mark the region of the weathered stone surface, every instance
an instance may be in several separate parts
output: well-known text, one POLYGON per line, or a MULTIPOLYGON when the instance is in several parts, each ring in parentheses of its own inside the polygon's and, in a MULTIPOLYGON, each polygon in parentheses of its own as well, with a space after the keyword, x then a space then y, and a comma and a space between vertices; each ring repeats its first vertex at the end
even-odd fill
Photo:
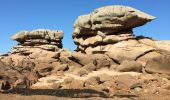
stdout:
POLYGON ((91 63, 95 64, 94 57, 91 55, 87 55, 79 52, 75 52, 70 55, 78 62, 78 63, 82 65, 86 65, 90 63, 91 63))
POLYGON ((84 87, 84 81, 82 80, 75 80, 77 79, 74 80, 69 83, 65 85, 64 85, 63 89, 83 89, 84 87))
MULTIPOLYGON (((144 13, 140 11, 133 8, 124 6, 118 6, 108 6, 96 9, 95 11, 87 15, 79 16, 77 20, 75 21, 74 28, 73 37, 74 41, 77 46, 77 51, 86 52, 84 53, 91 54, 97 52, 113 51, 111 50, 113 49, 117 49, 112 45, 114 44, 121 41, 125 41, 131 39, 135 39, 137 38, 133 35, 132 28, 143 25, 144 24, 154 19, 154 17, 150 15, 144 13), (127 21, 131 21, 130 23, 127 21)), ((142 43, 147 39, 143 40, 145 39, 139 41, 142 43)), ((144 45, 148 45, 148 43, 147 43, 144 45)), ((149 38, 148 41, 150 41, 149 38)))
POLYGON ((4 90, 8 90, 14 88, 14 87, 17 88, 27 88, 36 82, 37 82, 37 81, 39 77, 39 75, 34 72, 30 72, 30 70, 26 69, 27 68, 21 70, 18 68, 14 68, 10 66, 4 65, 4 64, 0 62, 0 70, 1 68, 0 75, 0 80, 2 83, 1 82, 2 88, 1 86, 2 91, 4 90))
POLYGON ((11 66, 9 67, 5 67, 9 69, 3 69, 4 72, 2 76, 8 78, 5 81, 9 82, 11 86, 17 87, 20 88, 26 88, 37 82, 40 77, 43 77, 49 75, 53 73, 57 63, 55 62, 59 62, 60 53, 62 46, 61 39, 62 41, 63 36, 63 32, 61 31, 50 30, 42 29, 37 29, 39 30, 27 31, 23 31, 16 34, 11 38, 19 42, 19 44, 18 45, 13 47, 12 50, 11 54, 9 54, 6 56, 4 56, 0 57, 0 61, 1 61, 6 65, 11 66))
POLYGON ((96 35, 96 32, 93 32, 97 30, 102 30, 103 28, 103 31, 106 30, 106 33, 104 34, 111 34, 111 33, 120 31, 125 30, 131 29, 135 27, 140 26, 154 19, 155 17, 152 16, 140 11, 130 7, 117 5, 115 6, 108 6, 99 8, 95 10, 91 13, 87 15, 79 16, 77 20, 75 22, 74 27, 75 29, 73 33, 73 36, 88 35, 96 35))
POLYGON ((55 76, 48 76, 46 77, 40 78, 37 83, 33 84, 30 88, 35 89, 48 89, 46 88, 50 89, 56 89, 60 88, 61 84, 60 82, 57 82, 57 78, 59 77, 55 76), (56 82, 56 83, 55 84, 55 82, 56 82), (54 88, 54 87, 55 87, 56 88, 54 88))
POLYGON ((122 72, 128 72, 132 71, 137 72, 142 72, 142 64, 138 62, 134 61, 131 61, 125 60, 121 63, 122 64, 118 66, 116 70, 122 72))
POLYGON ((139 58, 141 56, 146 54, 147 53, 155 50, 155 48, 142 44, 139 44, 135 42, 131 41, 127 42, 129 41, 123 41, 125 42, 121 42, 116 44, 112 46, 111 44, 110 47, 110 51, 106 53, 109 57, 114 59, 119 62, 122 62, 124 60, 135 60, 139 58))
POLYGON ((75 43, 80 45, 84 47, 93 46, 101 45, 102 44, 106 44, 104 45, 114 43, 121 41, 135 38, 131 31, 126 31, 128 32, 121 32, 117 35, 109 35, 105 38, 102 38, 102 37, 98 35, 89 37, 77 38, 75 36, 74 41, 75 43))
POLYGON ((90 63, 88 64, 84 66, 83 65, 83 69, 84 69, 91 72, 92 71, 94 71, 98 68, 92 63, 90 63))
POLYGON ((148 61, 149 60, 154 58, 157 57, 161 56, 161 54, 159 52, 155 51, 151 52, 149 52, 142 56, 137 59, 137 61, 141 63, 143 65, 141 66, 146 66, 146 64, 148 61))
POLYGON ((155 39, 154 41, 154 39, 142 36, 137 36, 138 42, 152 47, 157 48, 156 41, 155 39))
POLYGON ((36 70, 41 76, 45 76, 50 75, 52 70, 54 70, 54 66, 50 65, 52 64, 44 63, 39 63, 41 64, 37 64, 35 68, 35 72, 36 70))
POLYGON ((83 76, 87 75, 90 71, 87 70, 82 68, 78 68, 76 69, 75 69, 74 73, 73 71, 74 74, 79 76, 83 76))
POLYGON ((116 77, 114 77, 115 81, 118 85, 117 88, 119 89, 123 88, 127 90, 130 89, 131 86, 135 84, 141 82, 137 79, 138 78, 133 76, 126 74, 128 75, 120 75, 116 77))
POLYGON ((110 65, 114 63, 115 62, 106 55, 100 54, 89 54, 77 53, 73 53, 72 55, 75 60, 82 65, 87 66, 89 65, 87 64, 93 64, 93 66, 97 66, 92 68, 95 68, 96 70, 99 69, 104 68, 108 68, 110 65))
POLYGON ((28 31, 23 31, 19 32, 13 36, 12 35, 12 39, 17 41, 20 42, 28 41, 30 39, 39 39, 50 40, 54 41, 61 40, 63 37, 63 31, 59 30, 60 31, 56 30, 52 30, 40 29, 36 29, 38 30, 28 31))
POLYGON ((73 60, 71 56, 68 57, 67 55, 62 55, 62 54, 61 52, 60 58, 59 58, 61 62, 69 65, 70 66, 76 66, 81 67, 82 65, 74 61, 74 58, 73 60))
POLYGON ((85 86, 88 87, 92 87, 96 85, 99 85, 100 83, 100 78, 98 77, 92 77, 88 78, 85 82, 85 86))
POLYGON ((112 78, 114 77, 106 74, 102 74, 98 76, 100 77, 100 81, 101 82, 103 82, 101 83, 108 81, 113 81, 114 79, 112 78))
POLYGON ((107 55, 97 54, 92 55, 94 56, 96 63, 96 68, 98 69, 105 68, 109 68, 110 66, 113 62, 107 55))
POLYGON ((60 71, 64 71, 68 70, 68 65, 66 64, 62 64, 60 65, 56 65, 54 71, 57 71, 55 72, 60 71))
POLYGON ((146 64, 146 71, 150 73, 161 73, 170 75, 170 56, 168 55, 163 55, 156 57, 149 60, 146 64))
POLYGON ((161 40, 163 41, 155 41, 156 46, 160 49, 166 50, 170 52, 170 41, 168 40, 163 40, 165 41, 161 40))

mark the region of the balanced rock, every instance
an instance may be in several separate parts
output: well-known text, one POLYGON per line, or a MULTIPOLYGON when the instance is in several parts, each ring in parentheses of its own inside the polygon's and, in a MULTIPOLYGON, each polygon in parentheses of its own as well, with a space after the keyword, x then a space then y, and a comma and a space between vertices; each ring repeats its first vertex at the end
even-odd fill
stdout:
MULTIPOLYGON (((155 40, 146 37, 140 36, 135 36, 132 30, 136 27, 143 25, 152 20, 156 18, 155 17, 130 7, 117 5, 118 6, 108 6, 99 8, 95 10, 91 13, 87 15, 79 16, 74 25, 74 31, 72 35, 75 43, 77 46, 77 51, 79 51, 85 54, 89 56, 87 57, 86 56, 87 62, 92 61, 94 61, 90 59, 95 56, 96 53, 102 54, 100 53, 104 54, 102 58, 104 58, 104 56, 109 56, 107 57, 113 61, 111 62, 116 62, 117 64, 121 64, 122 62, 126 60, 130 61, 134 61, 142 63, 142 66, 146 66, 145 65, 147 61, 145 60, 140 60, 141 58, 151 52, 153 52, 157 50, 157 46, 155 40), (88 55, 92 55, 93 57, 91 57, 88 55)), ((104 61, 104 59, 102 59, 101 64, 107 64, 108 62, 109 60, 104 61)), ((82 59, 81 57, 77 55, 73 55, 74 57, 78 57, 82 59)), ((104 66, 109 66, 112 64, 108 64, 109 65, 101 65, 104 66)), ((78 59, 77 59, 78 62, 83 61, 78 59)), ((99 58, 101 57, 97 57, 97 59, 99 58)), ((155 54, 158 55, 160 54, 155 54)))
POLYGON ((63 31, 59 30, 54 30, 40 29, 36 29, 38 30, 28 31, 21 31, 16 34, 12 36, 12 39, 17 41, 20 42, 25 42, 30 40, 30 41, 32 40, 34 42, 46 43, 45 40, 49 41, 50 42, 55 41, 53 42, 57 41, 61 41, 61 40, 63 37, 63 31))
POLYGON ((136 38, 133 34, 132 29, 139 26, 143 25, 150 21, 154 19, 155 17, 152 16, 140 11, 130 7, 117 5, 118 6, 108 6, 99 8, 95 10, 91 13, 86 15, 79 16, 78 18, 75 22, 74 27, 73 37, 74 41, 77 46, 77 51, 81 51, 87 53, 92 53, 96 51, 111 51, 111 49, 108 50, 108 48, 110 48, 109 44, 114 44, 118 42, 136 38))
POLYGON ((59 49, 60 48, 62 48, 62 44, 61 41, 63 37, 63 31, 52 30, 40 29, 36 29, 38 30, 28 31, 23 31, 19 32, 13 36, 12 35, 12 39, 18 41, 19 43, 19 45, 14 47, 13 49, 14 49, 13 51, 14 53, 18 51, 18 50, 23 51, 27 48, 39 48, 51 51, 55 51, 59 49))
POLYGON ((94 63, 91 61, 96 61, 97 70, 99 66, 99 62, 102 67, 106 66, 105 68, 113 66, 109 59, 111 59, 111 61, 116 63, 116 67, 112 69, 117 69, 117 71, 133 71, 140 72, 145 71, 155 73, 160 73, 169 74, 165 71, 169 69, 169 58, 164 57, 164 55, 169 55, 169 44, 159 41, 154 40, 154 39, 142 36, 135 36, 132 30, 136 27, 141 26, 155 19, 155 17, 151 15, 147 14, 143 12, 130 7, 117 5, 115 6, 108 6, 99 8, 90 13, 86 15, 79 16, 75 22, 74 25, 74 30, 72 35, 75 43, 77 46, 77 51, 79 52, 86 53, 84 54, 89 56, 85 58, 85 56, 81 54, 81 56, 75 55, 73 55, 77 61, 77 62, 81 63, 84 61, 81 59, 88 59, 83 62, 88 63, 86 62, 94 63), (96 53, 103 55, 95 57, 96 53), (160 59, 159 62, 155 62, 158 61, 154 59, 160 59), (164 62, 165 66, 162 66, 164 62), (153 66, 158 66, 156 67, 153 66))
POLYGON ((87 34, 92 35, 97 35, 97 31, 101 30, 105 34, 111 34, 122 31, 131 29, 135 27, 140 26, 154 19, 155 17, 152 16, 140 11, 130 7, 117 5, 118 6, 107 6, 99 8, 95 10, 91 13, 86 15, 80 16, 79 16, 74 25, 75 30, 74 31, 73 36, 80 36, 84 35, 86 36, 87 34))

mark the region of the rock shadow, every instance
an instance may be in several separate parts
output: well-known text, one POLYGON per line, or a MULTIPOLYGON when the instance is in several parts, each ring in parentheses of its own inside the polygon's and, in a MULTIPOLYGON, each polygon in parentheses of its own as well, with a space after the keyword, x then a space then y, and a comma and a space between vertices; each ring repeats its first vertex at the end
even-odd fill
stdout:
POLYGON ((7 93, 13 94, 17 94, 26 96, 37 95, 44 95, 53 96, 62 97, 77 98, 84 98, 95 97, 99 97, 106 98, 108 97, 107 94, 103 93, 105 92, 100 92, 95 90, 89 89, 14 89, 10 91, 3 92, 3 94, 9 94, 7 93))

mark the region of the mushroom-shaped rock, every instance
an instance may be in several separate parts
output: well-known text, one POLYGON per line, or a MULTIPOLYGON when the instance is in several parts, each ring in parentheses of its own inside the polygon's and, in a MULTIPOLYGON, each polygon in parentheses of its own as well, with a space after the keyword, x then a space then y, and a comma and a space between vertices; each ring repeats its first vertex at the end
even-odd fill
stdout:
POLYGON ((74 27, 75 29, 73 33, 74 38, 75 36, 88 35, 86 34, 92 35, 96 35, 98 30, 103 31, 107 34, 113 34, 113 33, 125 30, 127 30, 143 25, 152 20, 156 18, 155 17, 138 10, 131 7, 118 5, 114 5, 116 6, 107 6, 99 8, 95 10, 91 13, 86 15, 79 16, 77 20, 75 22, 74 27))
POLYGON ((109 45, 113 45, 122 41, 133 40, 135 39, 138 40, 133 33, 133 28, 143 25, 152 20, 156 18, 155 17, 138 10, 131 7, 118 5, 114 5, 116 6, 107 6, 99 8, 90 13, 86 15, 79 16, 75 22, 74 25, 74 30, 72 35, 75 43, 77 46, 77 51, 79 51, 87 53, 90 51, 94 52, 109 51, 104 49, 109 45))

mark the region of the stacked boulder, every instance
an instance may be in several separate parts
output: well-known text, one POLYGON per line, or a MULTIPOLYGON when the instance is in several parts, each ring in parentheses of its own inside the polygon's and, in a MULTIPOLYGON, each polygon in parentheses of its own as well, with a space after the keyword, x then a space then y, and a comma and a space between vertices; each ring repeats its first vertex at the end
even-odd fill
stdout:
MULTIPOLYGON (((108 6, 100 8, 99 8, 95 10, 91 13, 86 15, 80 16, 78 18, 75 22, 74 27, 73 37, 74 41, 77 46, 77 51, 81 51, 89 54, 90 53, 94 52, 107 51, 112 51, 114 48, 113 44, 119 43, 123 41, 133 40, 136 38, 133 33, 132 29, 139 26, 143 25, 148 22, 154 19, 155 17, 152 16, 135 9, 130 7, 124 6, 108 6)), ((133 41, 136 42, 138 41, 133 41)))
MULTIPOLYGON (((77 51, 87 54, 92 54, 101 53, 106 55, 114 61, 121 66, 117 67, 117 70, 122 71, 128 71, 136 69, 135 65, 136 66, 139 66, 141 63, 144 69, 145 67, 148 72, 159 72, 163 73, 164 71, 167 75, 167 73, 165 70, 162 72, 161 64, 157 64, 160 66, 157 70, 158 71, 154 70, 151 71, 152 68, 148 67, 150 63, 147 64, 148 61, 154 58, 161 57, 157 59, 162 59, 167 60, 166 64, 168 64, 169 58, 163 56, 168 54, 158 48, 155 40, 142 36, 135 36, 133 33, 133 28, 143 25, 152 20, 156 18, 152 16, 140 11, 130 7, 125 6, 121 6, 117 5, 119 6, 108 6, 99 8, 95 10, 91 13, 86 15, 80 16, 78 18, 75 22, 74 27, 73 37, 74 41, 77 46, 77 51), (129 63, 131 64, 126 64, 129 63), (130 66, 125 66, 128 65, 130 66)), ((170 67, 166 67, 166 69, 169 68, 170 67)))
POLYGON ((1 57, 1 61, 3 61, 5 65, 20 67, 26 67, 31 68, 37 64, 37 65, 40 63, 50 63, 58 61, 59 53, 59 52, 62 48, 62 43, 61 43, 63 36, 63 31, 52 30, 40 29, 36 29, 38 30, 28 31, 23 31, 19 32, 13 36, 12 35, 12 39, 17 41, 19 42, 17 46, 14 46, 11 52, 11 54, 7 55, 1 57))
POLYGON ((28 49, 31 48, 39 48, 50 51, 58 51, 61 47, 62 49, 62 45, 61 41, 63 37, 63 31, 53 30, 37 29, 39 30, 27 31, 23 31, 19 32, 13 36, 12 35, 12 39, 17 41, 18 42, 19 42, 18 46, 13 47, 13 49, 12 53, 24 52, 28 47, 28 49))
MULTIPOLYGON (((13 78, 7 78, 11 80, 14 80, 10 83, 15 84, 21 83, 28 86, 29 86, 37 81, 38 78, 51 74, 51 71, 58 65, 60 65, 59 60, 60 51, 62 51, 62 45, 63 31, 52 30, 40 29, 36 29, 38 30, 28 31, 23 31, 19 32, 13 36, 12 35, 12 39, 17 41, 18 42, 19 42, 17 46, 14 46, 10 54, 1 55, 0 57, 0 61, 6 66, 8 66, 9 67, 4 69, 4 70, 5 76, 4 75, 4 74, 0 74, 1 77, 10 76, 13 76, 13 78), (22 83, 26 80, 28 81, 27 83, 22 83)), ((5 67, 1 66, 2 69, 5 67)))

